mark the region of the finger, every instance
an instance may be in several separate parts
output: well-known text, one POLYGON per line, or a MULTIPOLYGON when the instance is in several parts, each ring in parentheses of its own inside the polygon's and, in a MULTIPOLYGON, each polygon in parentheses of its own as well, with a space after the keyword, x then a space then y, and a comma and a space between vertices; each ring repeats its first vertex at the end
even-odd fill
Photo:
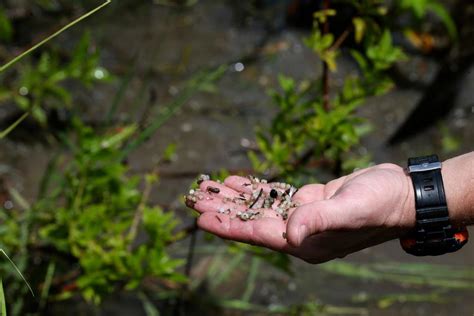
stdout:
POLYGON ((255 183, 253 186, 250 179, 246 177, 237 176, 233 175, 228 177, 224 180, 224 184, 228 187, 238 192, 248 194, 252 194, 254 191, 262 189, 264 193, 269 194, 271 189, 270 184, 266 183, 255 183))
POLYGON ((225 197, 230 198, 234 198, 239 196, 239 192, 238 192, 227 186, 221 183, 219 183, 215 181, 209 180, 207 180, 200 183, 200 190, 203 192, 208 193, 213 196, 225 197))
POLYGON ((302 241, 309 236, 330 230, 343 229, 356 225, 361 221, 357 218, 358 210, 357 202, 338 197, 338 198, 319 201, 303 205, 295 209, 288 222, 287 228, 288 240, 292 245, 297 246, 301 245, 302 241))
POLYGON ((301 205, 305 204, 324 199, 324 191, 325 185, 321 184, 310 184, 302 187, 295 193, 292 199, 295 203, 296 202, 301 205))
POLYGON ((288 244, 283 234, 286 229, 285 223, 281 219, 269 218, 263 218, 252 221, 243 221, 239 219, 233 219, 227 216, 221 216, 218 214, 206 212, 199 217, 198 222, 199 227, 222 238, 243 242, 254 245, 260 245, 275 250, 292 253, 296 250, 288 244))

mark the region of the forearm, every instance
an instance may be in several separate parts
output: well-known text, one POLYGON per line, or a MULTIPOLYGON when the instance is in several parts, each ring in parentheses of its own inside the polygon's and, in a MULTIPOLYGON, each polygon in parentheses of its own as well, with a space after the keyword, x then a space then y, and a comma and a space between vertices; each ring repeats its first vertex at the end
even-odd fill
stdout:
POLYGON ((449 159, 443 162, 442 173, 444 185, 450 217, 453 223, 457 225, 474 225, 474 151, 466 154, 449 159))

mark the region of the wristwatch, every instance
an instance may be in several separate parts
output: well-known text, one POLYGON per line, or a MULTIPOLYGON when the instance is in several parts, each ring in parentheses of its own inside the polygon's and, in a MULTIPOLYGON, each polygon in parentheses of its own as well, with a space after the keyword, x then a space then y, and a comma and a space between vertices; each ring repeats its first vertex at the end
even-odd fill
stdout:
POLYGON ((459 250, 468 241, 468 233, 465 227, 455 227, 451 224, 446 199, 441 171, 442 164, 436 155, 417 157, 408 159, 408 171, 412 180, 415 194, 416 220, 416 225, 415 230, 406 237, 400 239, 402 248, 408 253, 417 256, 434 256, 452 252, 459 250))

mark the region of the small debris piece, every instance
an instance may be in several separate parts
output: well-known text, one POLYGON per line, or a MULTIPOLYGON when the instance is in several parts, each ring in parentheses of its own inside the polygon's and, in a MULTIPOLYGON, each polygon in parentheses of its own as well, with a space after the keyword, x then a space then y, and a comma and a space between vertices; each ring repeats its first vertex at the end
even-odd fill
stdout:
POLYGON ((189 208, 194 208, 194 206, 196 202, 193 198, 193 196, 191 195, 186 195, 185 198, 185 202, 186 206, 191 207, 189 208))
POLYGON ((285 231, 284 233, 283 231, 282 236, 284 239, 287 239, 287 235, 285 231))
POLYGON ((216 187, 208 186, 207 189, 208 192, 217 193, 221 192, 220 191, 220 189, 216 187))
POLYGON ((253 201, 249 206, 249 208, 253 208, 254 204, 255 206, 257 202, 260 198, 263 192, 263 189, 259 189, 261 190, 256 194, 255 193, 257 192, 254 192, 253 196, 255 196, 254 200, 253 201))
POLYGON ((206 174, 203 174, 199 175, 199 176, 196 182, 198 183, 196 184, 200 184, 204 181, 206 181, 210 180, 210 176, 206 174))
POLYGON ((292 186, 289 187, 291 188, 288 188, 285 192, 291 199, 293 196, 298 190, 296 187, 292 186))
POLYGON ((274 199, 272 197, 268 196, 264 201, 263 206, 263 208, 271 208, 274 202, 274 199))
POLYGON ((242 221, 252 220, 256 219, 259 214, 260 216, 260 212, 258 211, 246 210, 248 211, 243 212, 241 211, 237 212, 236 216, 242 220, 244 220, 242 221))
POLYGON ((215 216, 217 220, 221 223, 222 223, 222 221, 217 215, 215 216))

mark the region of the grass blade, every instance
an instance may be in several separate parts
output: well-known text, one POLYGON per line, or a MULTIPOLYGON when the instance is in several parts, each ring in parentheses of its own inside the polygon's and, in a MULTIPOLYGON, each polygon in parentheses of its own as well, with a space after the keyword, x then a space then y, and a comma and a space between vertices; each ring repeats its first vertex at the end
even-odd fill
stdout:
POLYGON ((389 282, 400 285, 423 286, 428 286, 446 289, 469 290, 474 289, 474 284, 472 276, 473 270, 471 267, 457 267, 445 265, 429 264, 407 264, 392 262, 394 263, 387 262, 386 265, 380 263, 372 264, 359 264, 340 261, 335 261, 326 263, 320 266, 322 270, 331 273, 346 277, 366 280, 370 280, 376 282, 389 282))
POLYGON ((7 316, 6 306, 6 302, 4 292, 3 285, 3 281, 4 280, 0 279, 0 298, 1 310, 0 308, 1 313, 0 316, 7 316))
POLYGON ((229 277, 232 272, 240 265, 246 254, 245 252, 240 252, 232 258, 232 260, 227 264, 225 269, 218 275, 212 280, 210 280, 210 288, 213 289, 217 287, 229 277))
POLYGON ((33 46, 20 54, 2 66, 0 68, 0 72, 4 71, 17 62, 32 52, 46 43, 59 35, 71 27, 97 12, 107 5, 111 3, 111 0, 106 0, 105 2, 93 9, 81 16, 69 23, 60 29, 33 46))
POLYGON ((34 293, 30 285, 19 269, 16 265, 6 253, 3 249, 0 249, 0 252, 5 256, 16 271, 17 273, 21 278, 27 286, 33 297, 35 297, 34 293))
POLYGON ((160 316, 160 314, 158 310, 153 304, 147 296, 147 295, 142 292, 140 292, 138 296, 142 302, 144 311, 147 316, 160 316))
POLYGON ((252 257, 249 275, 247 281, 247 286, 242 296, 241 300, 247 302, 249 302, 252 295, 254 291, 257 277, 258 275, 258 271, 260 264, 260 260, 258 257, 254 257, 253 259, 252 257))
POLYGON ((0 139, 2 139, 7 136, 10 132, 18 126, 29 114, 27 111, 26 113, 25 113, 13 123, 3 131, 1 132, 0 133, 0 139))
POLYGON ((12 187, 8 187, 7 190, 8 192, 16 203, 24 210, 28 210, 30 209, 30 205, 26 200, 16 189, 12 187))
POLYGON ((46 305, 49 292, 52 282, 55 271, 56 266, 54 262, 50 262, 48 266, 46 274, 41 293, 40 299, 39 310, 42 311, 46 305))
POLYGON ((192 79, 189 82, 182 92, 168 105, 162 111, 138 136, 125 147, 122 153, 122 159, 128 156, 128 154, 148 140, 156 131, 159 128, 171 118, 190 98, 194 93, 219 79, 224 73, 227 66, 221 66, 216 69, 196 76, 192 79))
POLYGON ((117 93, 116 94, 108 110, 106 115, 105 122, 106 126, 109 126, 113 118, 114 117, 119 105, 125 94, 126 90, 135 74, 136 70, 136 60, 135 60, 129 70, 120 82, 117 93))
POLYGON ((59 158, 60 157, 56 156, 49 160, 49 161, 44 172, 40 181, 40 185, 39 187, 37 201, 39 201, 45 197, 48 192, 52 178, 54 178, 55 172, 57 170, 57 166, 59 158))

